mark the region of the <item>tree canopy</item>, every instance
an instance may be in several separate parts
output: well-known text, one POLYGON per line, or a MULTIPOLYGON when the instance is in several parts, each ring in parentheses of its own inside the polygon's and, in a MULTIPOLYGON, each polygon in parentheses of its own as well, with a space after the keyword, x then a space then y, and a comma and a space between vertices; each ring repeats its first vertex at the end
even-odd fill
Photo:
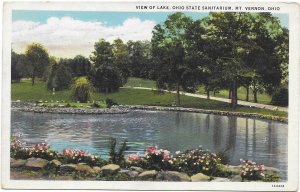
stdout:
POLYGON ((47 50, 41 44, 37 43, 33 43, 29 45, 28 45, 25 52, 26 59, 26 63, 29 74, 32 79, 32 85, 34 85, 35 79, 37 77, 42 77, 43 74, 45 70, 49 64, 49 56, 47 50))

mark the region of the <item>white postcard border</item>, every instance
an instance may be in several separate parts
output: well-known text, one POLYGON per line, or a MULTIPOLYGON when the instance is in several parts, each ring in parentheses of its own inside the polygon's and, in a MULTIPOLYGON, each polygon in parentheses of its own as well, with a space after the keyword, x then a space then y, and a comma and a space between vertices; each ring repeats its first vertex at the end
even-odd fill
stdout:
POLYGON ((188 1, 184 2, 176 1, 166 1, 162 2, 156 1, 141 1, 135 2, 133 1, 119 2, 115 0, 111 2, 82 2, 78 1, 72 2, 43 1, 35 1, 34 3, 26 2, 5 2, 3 14, 3 43, 2 47, 3 51, 2 92, 2 120, 1 124, 2 138, 2 187, 9 189, 108 189, 117 190, 121 189, 126 190, 228 190, 251 191, 295 191, 298 187, 298 168, 299 124, 299 104, 300 89, 299 82, 300 62, 299 51, 300 53, 299 41, 300 6, 295 3, 281 3, 265 2, 263 3, 255 2, 255 6, 265 6, 269 5, 280 6, 281 10, 275 13, 289 13, 289 81, 289 103, 288 147, 288 182, 267 183, 253 182, 221 182, 223 183, 213 182, 190 183, 184 182, 140 182, 136 181, 132 182, 116 181, 62 181, 10 180, 10 168, 9 164, 10 160, 9 150, 10 126, 10 95, 11 91, 10 80, 11 28, 11 16, 12 10, 22 9, 31 10, 69 10, 126 11, 146 11, 144 10, 136 10, 134 5, 143 5, 147 4, 156 5, 168 4, 173 5, 199 4, 216 5, 253 5, 253 2, 246 3, 236 2, 232 2, 228 3, 224 2, 219 3, 215 2, 196 2, 188 1), (285 185, 280 188, 271 185, 285 185))

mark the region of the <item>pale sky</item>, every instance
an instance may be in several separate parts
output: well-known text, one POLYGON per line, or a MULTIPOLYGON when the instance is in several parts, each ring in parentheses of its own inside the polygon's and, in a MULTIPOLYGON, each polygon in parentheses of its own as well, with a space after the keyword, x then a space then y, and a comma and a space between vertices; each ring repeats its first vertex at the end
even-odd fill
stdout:
MULTIPOLYGON (((73 57, 79 54, 88 57, 93 50, 94 43, 99 39, 103 38, 111 42, 117 38, 121 38, 125 43, 129 40, 150 40, 152 30, 155 25, 164 21, 170 13, 166 12, 146 13, 148 12, 91 12, 69 11, 13 11, 12 20, 12 49, 18 53, 22 53, 25 51, 25 47, 32 42, 39 42, 48 50, 49 54, 58 57, 73 57)), ((276 14, 283 26, 288 27, 288 14, 276 14)), ((208 15, 208 13, 184 13, 189 16, 190 16, 194 19, 200 19, 208 15)))

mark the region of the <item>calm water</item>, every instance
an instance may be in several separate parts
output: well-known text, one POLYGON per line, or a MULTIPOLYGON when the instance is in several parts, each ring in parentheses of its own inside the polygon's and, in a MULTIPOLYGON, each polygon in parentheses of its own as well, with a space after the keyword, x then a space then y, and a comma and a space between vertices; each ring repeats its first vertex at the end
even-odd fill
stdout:
POLYGON ((275 167, 281 170, 281 177, 286 180, 287 162, 287 143, 288 129, 287 124, 268 120, 261 120, 229 116, 223 116, 197 113, 136 111, 126 114, 104 115, 38 114, 25 112, 12 111, 12 134, 22 134, 22 140, 30 145, 47 141, 54 150, 61 151, 66 148, 70 148, 83 149, 92 154, 97 154, 107 158, 108 141, 109 137, 115 137, 119 142, 127 140, 130 147, 128 153, 138 152, 143 153, 144 149, 150 146, 156 145, 160 148, 168 149, 172 152, 196 148, 200 145, 205 149, 213 151, 225 150, 229 153, 231 164, 238 165, 240 158, 253 160, 260 164, 275 167))

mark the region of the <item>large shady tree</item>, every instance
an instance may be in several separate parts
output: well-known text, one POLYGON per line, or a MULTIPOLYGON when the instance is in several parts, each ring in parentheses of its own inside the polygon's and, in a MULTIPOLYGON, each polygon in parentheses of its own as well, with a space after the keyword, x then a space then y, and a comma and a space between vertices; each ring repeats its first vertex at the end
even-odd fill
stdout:
POLYGON ((172 90, 176 90, 176 105, 180 105, 180 87, 187 91, 192 90, 195 84, 195 80, 192 80, 194 71, 189 67, 188 62, 186 62, 186 40, 185 38, 187 29, 193 22, 191 18, 186 16, 182 13, 174 13, 176 14, 169 15, 167 19, 163 24, 159 24, 155 26, 152 32, 152 53, 155 65, 154 74, 157 84, 158 88, 160 88, 172 90))
POLYGON ((117 66, 122 65, 121 61, 125 52, 119 50, 120 45, 122 48, 122 42, 118 42, 118 46, 115 45, 115 49, 113 49, 113 46, 108 42, 103 39, 101 39, 95 43, 94 47, 95 49, 90 57, 93 65, 90 74, 90 78, 95 88, 99 91, 109 93, 107 92, 112 92, 117 91, 122 84, 123 83, 121 73, 119 67, 117 66), (116 64, 113 62, 118 61, 121 63, 116 64), (117 53, 118 59, 114 59, 117 53), (115 50, 115 55, 113 54, 115 50))
POLYGON ((46 69, 50 62, 49 60, 49 56, 47 50, 41 44, 37 43, 33 43, 27 46, 25 54, 26 58, 26 68, 32 80, 32 85, 34 85, 36 76, 37 77, 42 77, 46 69))
MULTIPOLYGON (((231 93, 231 105, 234 109, 237 105, 237 88, 242 85, 246 81, 248 85, 254 85, 253 90, 257 91, 258 85, 268 88, 273 86, 277 86, 281 78, 280 67, 280 63, 274 49, 278 45, 277 38, 283 32, 278 21, 274 17, 269 14, 237 13, 231 13, 211 13, 204 22, 204 24, 207 29, 207 37, 220 45, 215 47, 218 53, 218 57, 216 59, 216 64, 221 68, 223 81, 228 82, 231 93)), ((254 96, 256 99, 256 92, 254 92, 254 96)))

